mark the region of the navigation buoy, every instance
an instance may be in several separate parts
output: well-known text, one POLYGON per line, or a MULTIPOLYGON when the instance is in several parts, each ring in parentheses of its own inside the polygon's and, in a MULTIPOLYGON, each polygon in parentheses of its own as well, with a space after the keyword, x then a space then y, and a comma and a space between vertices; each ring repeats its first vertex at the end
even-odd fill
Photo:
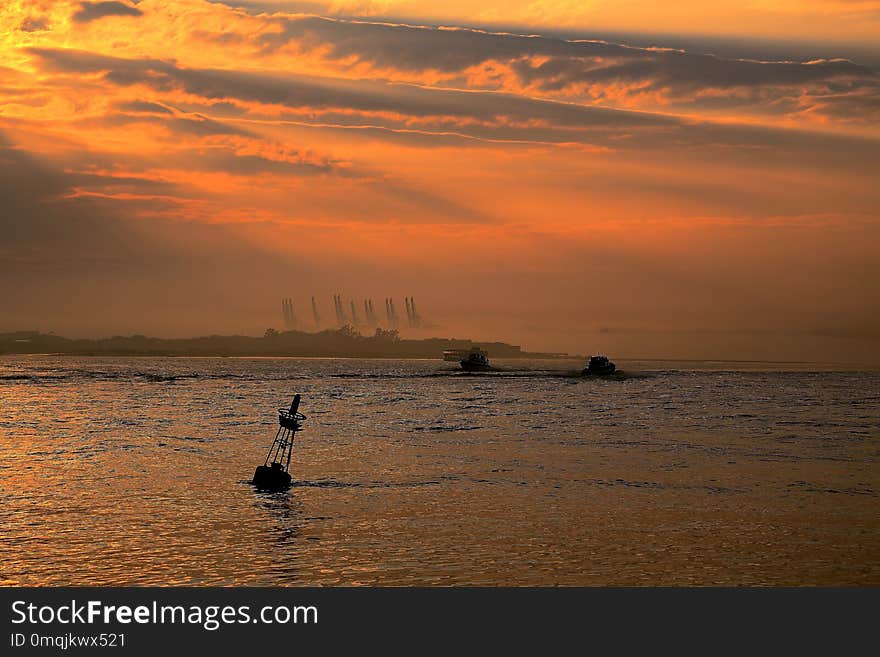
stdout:
POLYGON ((279 428, 263 465, 258 466, 255 471, 252 482, 257 488, 268 490, 276 490, 288 488, 292 480, 289 471, 292 449, 296 432, 302 428, 301 421, 306 420, 305 416, 298 412, 301 396, 296 394, 289 409, 279 409, 279 428))

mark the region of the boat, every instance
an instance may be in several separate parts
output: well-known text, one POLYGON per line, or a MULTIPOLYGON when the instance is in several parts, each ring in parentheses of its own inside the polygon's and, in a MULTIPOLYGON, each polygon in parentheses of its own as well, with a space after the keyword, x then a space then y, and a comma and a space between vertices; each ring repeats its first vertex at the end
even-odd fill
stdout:
POLYGON ((596 355, 590 357, 586 367, 582 371, 582 375, 606 375, 613 374, 616 370, 615 364, 603 355, 596 355))
POLYGON ((486 352, 475 346, 467 355, 459 361, 462 368, 466 371, 487 371, 493 369, 489 362, 486 352))

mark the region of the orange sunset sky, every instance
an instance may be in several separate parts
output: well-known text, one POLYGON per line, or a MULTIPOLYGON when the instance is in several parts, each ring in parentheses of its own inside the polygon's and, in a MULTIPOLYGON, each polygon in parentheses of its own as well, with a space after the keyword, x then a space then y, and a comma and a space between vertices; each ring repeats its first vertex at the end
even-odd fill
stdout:
POLYGON ((417 334, 506 340, 530 349, 587 353, 602 350, 616 356, 880 362, 880 0, 722 0, 716 3, 623 1, 375 2, 151 0, 102 2, 7 0, 0 5, 0 330, 36 329, 73 337, 141 333, 168 337, 238 332, 255 335, 281 324, 280 297, 290 296, 302 317, 313 294, 328 317, 333 292, 353 299, 414 296, 431 327, 417 334))

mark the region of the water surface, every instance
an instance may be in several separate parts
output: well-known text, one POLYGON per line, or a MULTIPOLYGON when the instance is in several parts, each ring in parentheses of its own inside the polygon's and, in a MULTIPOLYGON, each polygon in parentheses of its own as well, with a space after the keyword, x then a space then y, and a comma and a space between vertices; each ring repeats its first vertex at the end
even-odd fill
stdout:
POLYGON ((717 363, 621 363, 628 376, 585 380, 568 375, 583 363, 506 361, 503 372, 467 375, 440 361, 317 359, 0 357, 0 583, 7 585, 165 585, 880 584, 880 372, 811 371, 811 366, 717 363), (247 482, 263 458, 277 427, 275 410, 301 392, 306 427, 296 440, 291 491, 273 494, 256 493, 247 482))

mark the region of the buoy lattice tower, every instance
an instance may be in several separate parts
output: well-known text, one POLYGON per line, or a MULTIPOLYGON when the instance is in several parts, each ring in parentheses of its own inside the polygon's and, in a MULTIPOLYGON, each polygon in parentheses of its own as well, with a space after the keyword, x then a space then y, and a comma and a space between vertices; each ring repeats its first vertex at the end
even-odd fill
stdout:
POLYGON ((279 409, 279 428, 267 454, 264 464, 256 468, 253 479, 253 484, 259 488, 274 489, 283 488, 289 486, 291 482, 289 469, 294 441, 296 432, 302 429, 302 421, 306 419, 304 415, 298 412, 301 396, 296 394, 289 409, 285 408, 279 409))

